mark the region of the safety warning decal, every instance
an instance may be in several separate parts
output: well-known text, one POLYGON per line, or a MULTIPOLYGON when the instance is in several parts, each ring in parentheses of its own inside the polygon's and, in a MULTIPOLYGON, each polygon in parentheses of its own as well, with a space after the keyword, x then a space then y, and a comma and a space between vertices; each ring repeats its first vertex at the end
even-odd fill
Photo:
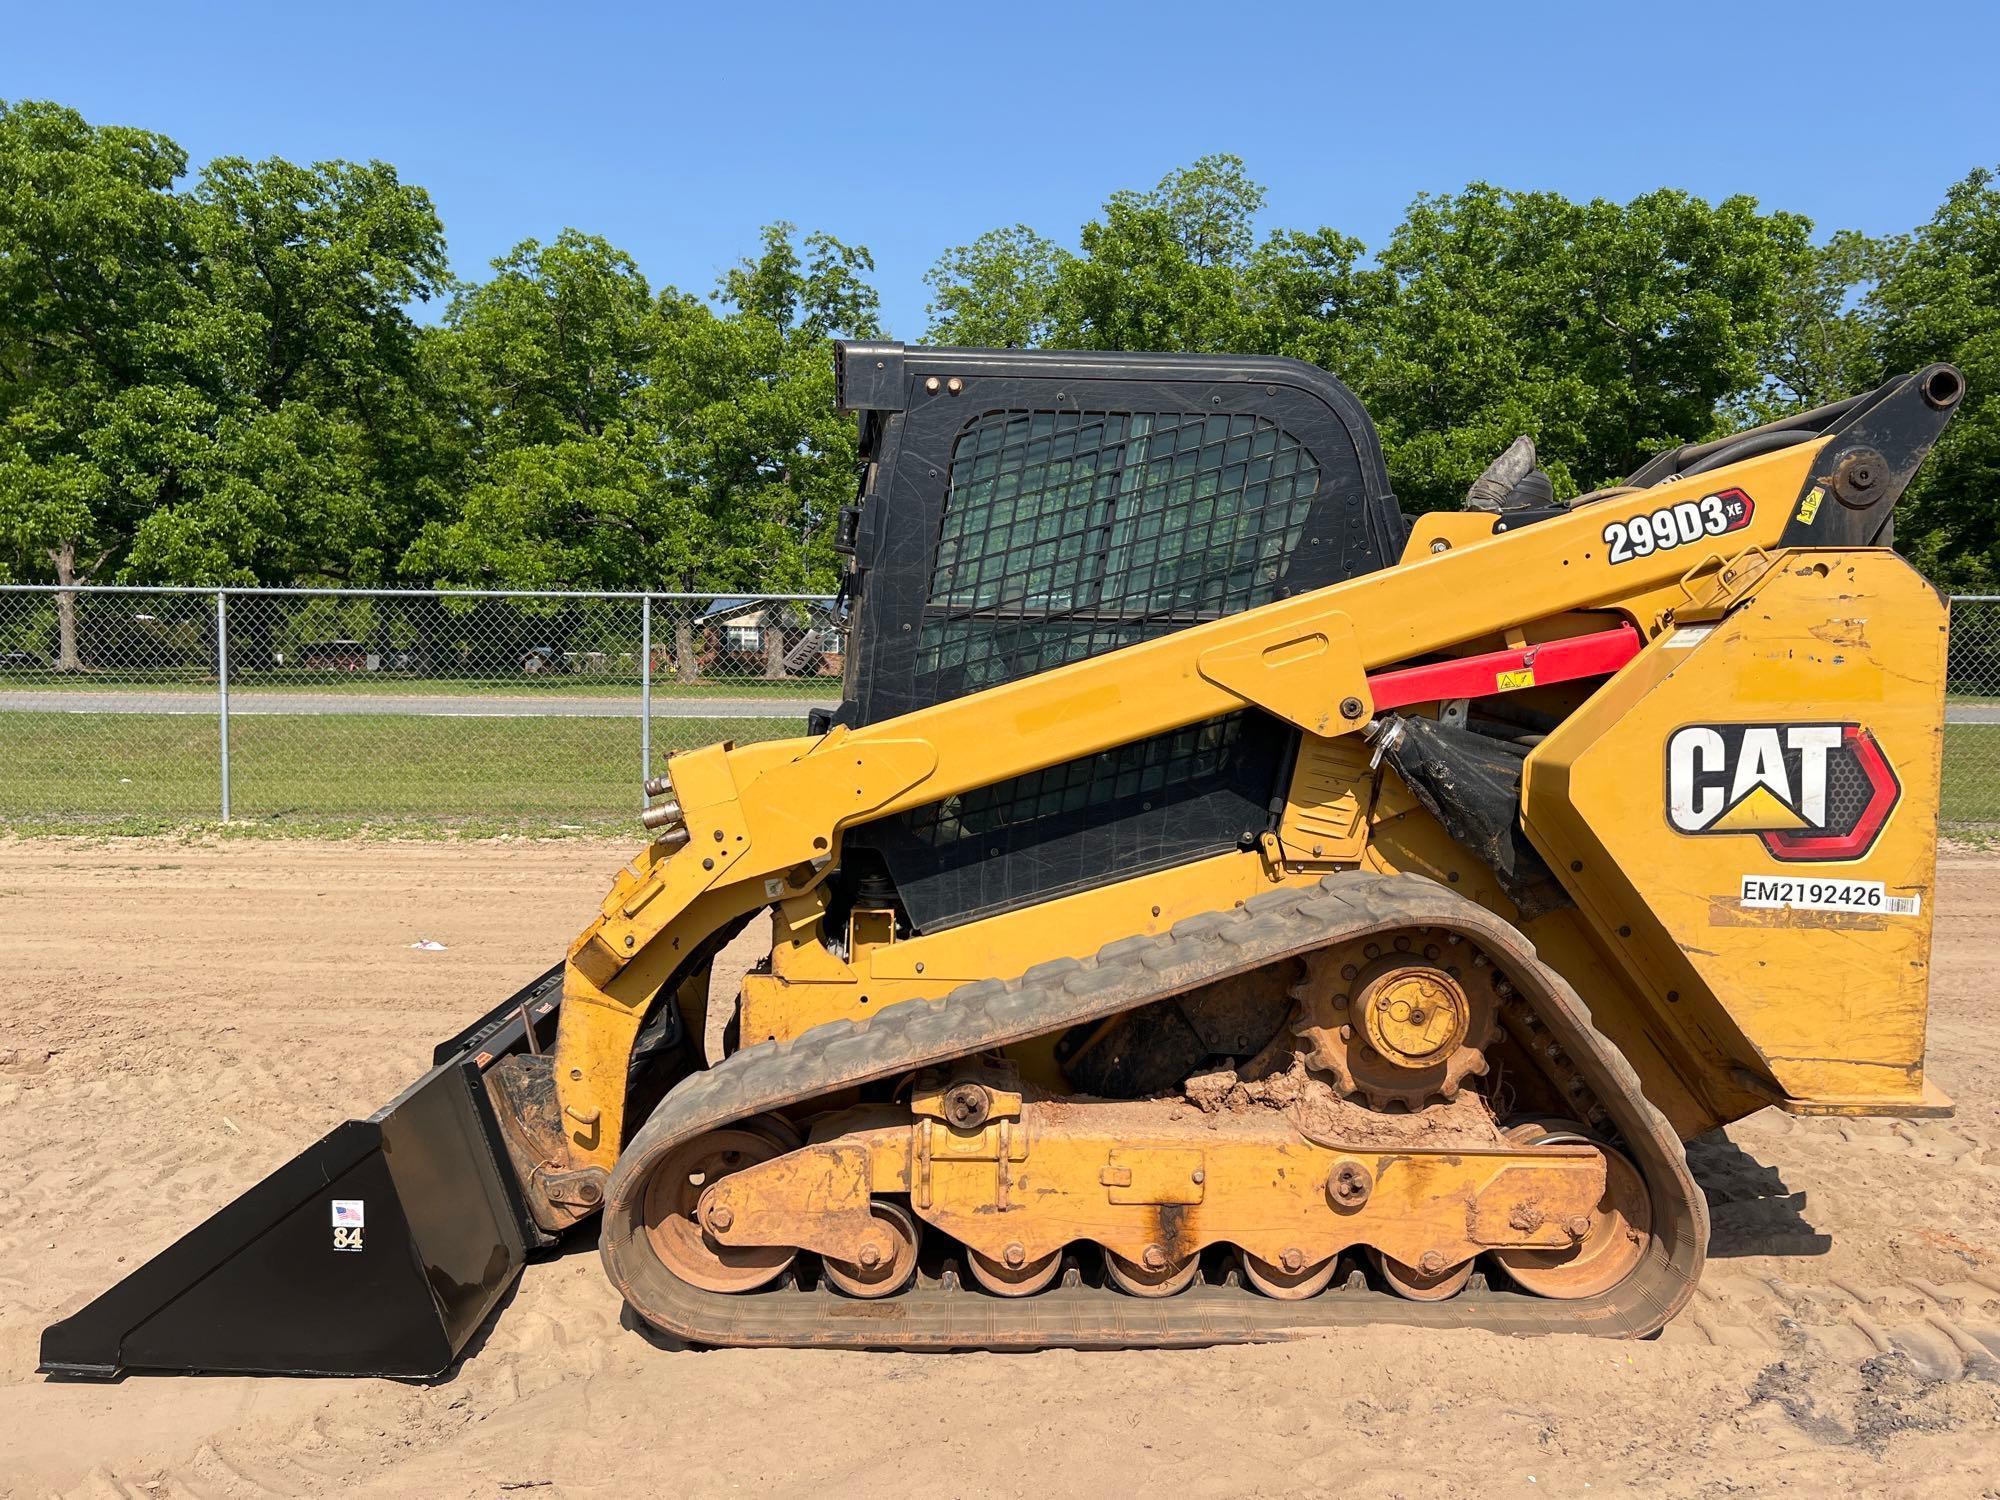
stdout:
POLYGON ((1920 914, 1920 896, 1889 895, 1883 881, 1855 879, 1780 877, 1744 874, 1741 880, 1740 904, 1753 909, 1789 909, 1912 916, 1920 914))
POLYGON ((1872 847, 1900 797, 1900 784, 1873 733, 1856 723, 1694 724, 1675 729, 1667 742, 1667 820, 1674 829, 1686 835, 1752 835, 1759 838, 1772 858, 1785 862, 1858 859, 1872 847))
POLYGON ((333 1248, 340 1251, 359 1251, 363 1249, 363 1236, 365 1225, 365 1200, 331 1200, 333 1248))

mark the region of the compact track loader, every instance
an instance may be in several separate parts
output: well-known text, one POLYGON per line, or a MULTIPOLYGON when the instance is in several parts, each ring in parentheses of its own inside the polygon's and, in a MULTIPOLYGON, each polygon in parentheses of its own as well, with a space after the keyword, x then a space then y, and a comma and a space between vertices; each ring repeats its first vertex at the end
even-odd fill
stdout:
POLYGON ((97 1377, 143 1368, 431 1375, 448 1368, 533 1254, 584 1228, 638 1318, 694 1343, 924 1348, 1179 1345, 1293 1337, 1364 1322, 1641 1336, 1671 1320, 1696 1286, 1709 1226, 1682 1141, 1755 1110, 1923 1116, 1949 1107, 1923 1073, 1947 621, 1944 602, 1890 547, 1892 510, 1964 392, 1943 364, 1757 430, 1663 452, 1618 486, 1560 506, 1522 444, 1482 476, 1472 509, 1405 520, 1363 407, 1327 373, 1286 359, 1004 352, 851 342, 838 350, 840 400, 861 425, 861 500, 841 518, 848 634, 843 702, 798 739, 678 753, 647 788, 651 837, 561 963, 436 1051, 432 1070, 376 1115, 344 1125, 43 1337, 44 1370, 97 1377), (752 921, 769 925, 770 955, 736 987, 711 984, 713 957, 752 921))

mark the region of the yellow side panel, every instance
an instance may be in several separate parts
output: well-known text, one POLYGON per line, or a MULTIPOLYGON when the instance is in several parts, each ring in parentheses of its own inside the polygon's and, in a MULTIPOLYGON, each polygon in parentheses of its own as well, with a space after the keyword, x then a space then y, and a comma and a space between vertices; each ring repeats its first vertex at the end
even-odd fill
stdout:
POLYGON ((1301 741, 1278 836, 1288 859, 1296 861, 1357 861, 1366 847, 1374 777, 1367 743, 1355 735, 1332 739, 1305 734, 1301 741))
POLYGON ((1011 978, 1050 958, 1085 957, 1116 938, 1166 931, 1185 917, 1229 908, 1278 885, 1310 885, 1320 879, 1320 868, 1272 873, 1256 854, 1231 852, 1081 892, 926 935, 861 949, 846 963, 821 946, 815 921, 792 930, 778 925, 769 975, 747 975, 742 986, 741 1034, 746 1043, 788 1039, 835 1018, 859 1020, 903 999, 938 997, 957 984, 990 977, 1011 978))
POLYGON ((1795 552, 1780 557, 1746 602, 1716 624, 1671 630, 1530 755, 1523 803, 1528 833, 1574 893, 1611 959, 1668 1024, 1685 1030, 1793 1102, 1864 1110, 1925 1103, 1922 1070, 1931 934, 1947 615, 1941 598, 1892 552, 1795 552))

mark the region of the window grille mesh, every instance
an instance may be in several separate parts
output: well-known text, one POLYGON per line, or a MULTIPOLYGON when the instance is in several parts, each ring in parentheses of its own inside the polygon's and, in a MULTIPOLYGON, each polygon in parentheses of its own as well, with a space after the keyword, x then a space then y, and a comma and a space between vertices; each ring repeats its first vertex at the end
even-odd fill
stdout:
POLYGON ((963 839, 997 836, 1018 825, 1059 818, 1071 822, 1092 818, 1102 821, 1122 810, 1149 811, 1171 798, 1219 784, 1230 773, 1243 722, 1241 715, 1232 715, 971 792, 912 811, 907 822, 913 836, 932 847, 949 847, 963 839))
POLYGON ((970 422, 955 444, 916 666, 917 701, 941 701, 1274 600, 1320 484, 1319 470, 1302 444, 1257 414, 1009 411, 990 412, 970 422))

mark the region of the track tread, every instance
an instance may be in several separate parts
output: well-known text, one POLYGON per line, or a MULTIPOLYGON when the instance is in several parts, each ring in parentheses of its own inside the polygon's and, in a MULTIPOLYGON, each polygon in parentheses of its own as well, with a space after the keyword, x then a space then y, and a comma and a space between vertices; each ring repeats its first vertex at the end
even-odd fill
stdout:
POLYGON ((1367 1322, 1639 1336, 1659 1329, 1692 1295, 1708 1237, 1707 1214, 1678 1139, 1643 1094, 1631 1065, 1592 1027, 1584 1004, 1516 929, 1464 898, 1422 878, 1350 871, 1308 888, 1264 892, 1234 910, 1182 919, 1168 933, 1115 939, 1089 958, 1039 963, 1015 980, 976 980, 939 999, 903 1001, 862 1020, 831 1023, 786 1041, 752 1045, 673 1089, 629 1143, 608 1185, 601 1250, 610 1277, 641 1316, 662 1330, 697 1343, 902 1347, 1180 1346, 1295 1337, 1367 1322), (1343 1294, 1285 1303, 1227 1286, 1201 1285, 1170 1299, 1137 1299, 1063 1278, 1062 1285, 1032 1298, 1002 1300, 942 1283, 921 1283, 901 1296, 870 1302, 776 1291, 734 1297, 697 1291, 672 1279, 645 1253, 635 1229, 640 1186, 652 1163, 681 1139, 744 1116, 1106 1016, 1319 947, 1409 925, 1452 928, 1504 961, 1615 1120, 1654 1194, 1655 1243, 1642 1267, 1610 1294, 1579 1302, 1554 1302, 1490 1289, 1435 1303, 1343 1294))

